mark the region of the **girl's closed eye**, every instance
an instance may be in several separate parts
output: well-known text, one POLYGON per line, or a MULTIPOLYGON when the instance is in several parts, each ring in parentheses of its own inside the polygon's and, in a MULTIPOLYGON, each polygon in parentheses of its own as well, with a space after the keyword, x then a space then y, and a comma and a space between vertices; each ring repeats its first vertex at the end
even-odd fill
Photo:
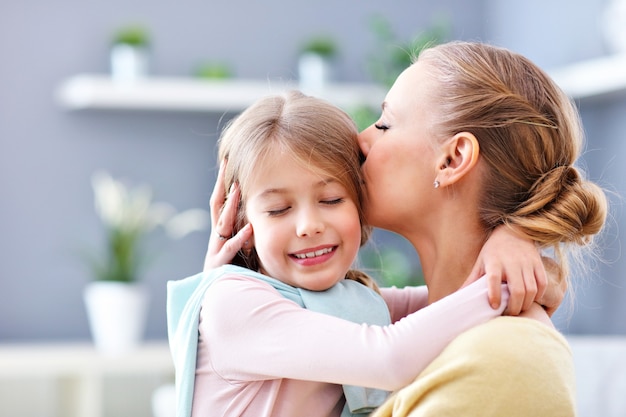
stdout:
POLYGON ((389 125, 383 122, 379 122, 375 124, 374 123, 375 128, 379 130, 383 130, 384 131, 389 129, 389 125))
POLYGON ((286 207, 278 208, 270 210, 267 210, 267 212, 268 216, 272 217, 279 216, 286 213, 290 208, 289 206, 286 207))
POLYGON ((336 198, 321 200, 322 205, 323 204, 330 205, 336 205, 344 202, 346 200, 342 197, 338 198, 336 198))

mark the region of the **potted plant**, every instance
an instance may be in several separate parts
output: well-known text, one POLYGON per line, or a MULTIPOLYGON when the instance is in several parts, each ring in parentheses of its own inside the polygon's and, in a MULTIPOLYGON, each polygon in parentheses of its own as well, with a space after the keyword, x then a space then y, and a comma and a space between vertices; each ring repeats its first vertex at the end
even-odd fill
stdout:
MULTIPOLYGON (((446 40, 449 36, 450 29, 447 21, 443 18, 435 21, 426 29, 410 39, 402 40, 397 37, 390 22, 381 15, 373 15, 370 21, 370 28, 377 40, 373 48, 374 52, 368 59, 367 68, 374 82, 384 87, 388 90, 393 84, 402 71, 412 64, 414 58, 426 47, 438 44, 446 40)), ((349 110, 360 131, 374 123, 380 115, 380 109, 367 106, 361 106, 349 110)))
POLYGON ((151 188, 145 185, 130 187, 123 182, 113 178, 106 172, 99 171, 93 174, 92 179, 95 209, 104 227, 105 233, 104 256, 90 257, 90 264, 94 280, 85 287, 84 296, 90 327, 96 348, 106 354, 117 354, 130 350, 140 342, 143 334, 148 307, 148 294, 146 288, 140 282, 141 269, 144 259, 141 249, 147 235, 158 227, 163 227, 170 237, 180 238, 193 231, 206 229, 210 223, 209 213, 200 209, 192 209, 179 213, 169 204, 160 202, 153 202, 151 188))
POLYGON ((225 79, 232 78, 234 72, 230 64, 222 61, 211 60, 207 60, 199 63, 192 74, 197 78, 209 80, 221 80, 225 79))
POLYGON ((338 53, 337 45, 333 38, 326 36, 317 36, 307 41, 301 46, 298 61, 298 69, 300 88, 305 91, 310 90, 317 90, 325 86, 332 78, 332 61, 338 53))
POLYGON ((110 57, 111 75, 114 80, 131 81, 139 78, 144 77, 148 74, 149 35, 146 29, 137 25, 126 26, 118 30, 114 35, 111 46, 110 57))
POLYGON ((375 47, 374 52, 368 62, 368 68, 375 81, 388 88, 393 84, 400 73, 406 69, 424 48, 441 43, 447 39, 450 30, 447 20, 443 19, 436 20, 427 28, 409 40, 399 40, 393 30, 391 23, 382 16, 374 15, 370 22, 370 26, 378 41, 375 47))

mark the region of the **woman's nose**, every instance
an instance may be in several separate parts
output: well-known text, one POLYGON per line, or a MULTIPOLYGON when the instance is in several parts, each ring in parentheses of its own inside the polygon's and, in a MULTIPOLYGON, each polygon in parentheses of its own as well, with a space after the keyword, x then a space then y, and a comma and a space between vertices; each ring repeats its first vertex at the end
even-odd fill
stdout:
POLYGON ((358 144, 365 158, 368 154, 371 147, 372 133, 373 125, 372 125, 360 132, 357 137, 358 144))

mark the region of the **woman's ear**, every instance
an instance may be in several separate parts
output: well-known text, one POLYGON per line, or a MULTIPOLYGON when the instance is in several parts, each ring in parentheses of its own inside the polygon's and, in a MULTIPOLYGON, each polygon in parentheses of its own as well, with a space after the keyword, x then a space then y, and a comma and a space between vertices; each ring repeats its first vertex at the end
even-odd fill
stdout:
POLYGON ((472 133, 466 132, 460 132, 453 137, 443 148, 444 152, 439 163, 438 168, 437 180, 442 187, 456 183, 474 168, 478 160, 480 150, 478 141, 472 133))

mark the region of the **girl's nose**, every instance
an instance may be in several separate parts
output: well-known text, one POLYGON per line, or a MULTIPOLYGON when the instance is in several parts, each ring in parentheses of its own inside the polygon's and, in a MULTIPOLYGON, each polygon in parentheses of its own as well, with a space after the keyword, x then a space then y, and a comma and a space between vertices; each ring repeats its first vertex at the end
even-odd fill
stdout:
POLYGON ((296 228, 296 232, 298 237, 312 236, 316 234, 322 233, 325 229, 325 224, 321 215, 315 210, 307 210, 301 214, 298 218, 296 228))

